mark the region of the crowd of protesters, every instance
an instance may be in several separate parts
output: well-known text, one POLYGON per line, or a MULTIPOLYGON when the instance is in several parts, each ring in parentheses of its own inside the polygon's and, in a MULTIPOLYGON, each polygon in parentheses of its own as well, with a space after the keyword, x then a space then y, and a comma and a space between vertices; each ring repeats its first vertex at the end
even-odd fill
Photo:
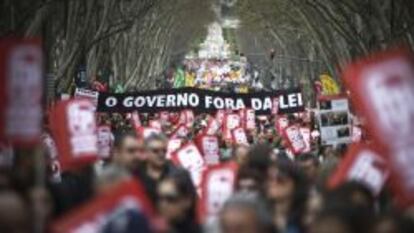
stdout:
MULTIPOLYGON (((212 114, 194 112, 193 119, 185 122, 188 133, 175 135, 178 128, 182 125, 180 112, 167 112, 167 119, 161 117, 161 113, 127 113, 96 113, 97 125, 109 126, 112 136, 110 152, 107 156, 91 163, 71 169, 61 171, 50 130, 50 115, 45 116, 43 145, 35 150, 13 149, 7 145, 0 145, 0 233, 54 232, 50 226, 71 213, 75 213, 96 198, 113 192, 120 183, 131 180, 136 182, 155 210, 156 223, 137 218, 133 221, 123 218, 105 222, 99 230, 86 228, 76 233, 93 232, 111 232, 221 233, 414 233, 414 209, 396 207, 395 202, 397 198, 386 185, 376 194, 364 183, 353 180, 346 181, 333 188, 326 185, 341 163, 349 148, 347 144, 333 145, 322 145, 317 121, 312 113, 287 115, 285 124, 303 126, 312 132, 308 151, 303 153, 293 153, 288 142, 277 127, 277 114, 255 116, 253 128, 245 129, 247 141, 242 143, 227 138, 222 126, 213 135, 218 138, 219 151, 217 160, 211 161, 204 169, 219 164, 229 164, 237 168, 231 197, 225 199, 213 219, 204 222, 199 215, 200 197, 203 193, 202 186, 197 186, 191 173, 170 159, 168 152, 169 142, 173 135, 181 140, 181 145, 192 142, 208 128, 210 119, 218 117, 212 114), (158 130, 148 135, 143 134, 140 129, 153 126, 154 121, 158 122, 158 130), (139 127, 135 118, 139 118, 139 127)), ((262 89, 263 85, 258 80, 258 74, 249 68, 247 61, 214 60, 188 60, 184 62, 184 68, 178 67, 168 77, 169 86, 174 88, 189 87, 243 93, 262 89)), ((334 116, 322 118, 322 126, 347 123, 347 117, 334 116)), ((99 86, 94 89, 107 90, 106 86, 99 86)), ((233 114, 239 113, 229 110, 233 114)))
MULTIPOLYGON (((335 189, 331 190, 326 188, 325 183, 346 151, 346 147, 320 146, 317 139, 312 142, 312 152, 298 155, 293 158, 286 153, 285 143, 276 130, 272 126, 274 118, 268 118, 264 121, 257 120, 257 129, 248 132, 248 145, 238 145, 220 139, 220 163, 235 163, 239 167, 233 195, 225 202, 215 222, 203 225, 197 220, 196 211, 198 195, 189 173, 171 162, 166 157, 168 138, 172 133, 171 124, 164 124, 162 133, 152 135, 145 138, 136 133, 127 116, 119 114, 100 116, 99 122, 110 124, 114 133, 114 139, 111 157, 80 169, 60 174, 60 179, 53 179, 55 174, 51 165, 43 167, 46 177, 44 186, 37 186, 33 173, 36 168, 33 158, 17 152, 10 165, 2 162, 0 202, 0 232, 27 232, 39 225, 47 227, 55 219, 75 209, 97 195, 107 192, 118 182, 129 179, 136 179, 143 184, 145 191, 164 223, 163 231, 188 233, 205 232, 240 233, 261 233, 268 232, 297 233, 307 232, 316 233, 375 233, 414 232, 412 214, 393 208, 392 197, 386 189, 377 197, 361 183, 353 182, 344 183, 335 189)), ((196 116, 190 132, 183 140, 192 140, 202 129, 202 122, 209 115, 201 114, 196 116)), ((142 124, 147 125, 149 120, 157 118, 157 114, 141 114, 142 124)), ((111 232, 147 232, 142 229, 128 229, 128 231, 108 231, 111 232)), ((307 124, 292 115, 288 120, 307 124)))

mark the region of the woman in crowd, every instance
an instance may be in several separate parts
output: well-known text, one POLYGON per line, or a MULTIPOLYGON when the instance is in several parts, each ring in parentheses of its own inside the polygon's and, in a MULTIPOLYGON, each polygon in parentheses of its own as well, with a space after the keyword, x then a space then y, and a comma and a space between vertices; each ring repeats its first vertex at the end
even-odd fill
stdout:
POLYGON ((169 230, 168 233, 197 233, 202 231, 196 220, 196 191, 189 174, 186 170, 178 169, 162 179, 158 186, 158 209, 160 214, 167 222, 169 230))
POLYGON ((273 215, 273 222, 279 231, 283 233, 300 233, 305 232, 304 227, 304 215, 306 211, 306 206, 308 194, 308 183, 296 164, 287 160, 282 160, 269 166, 267 170, 266 195, 269 202, 272 207, 273 215))

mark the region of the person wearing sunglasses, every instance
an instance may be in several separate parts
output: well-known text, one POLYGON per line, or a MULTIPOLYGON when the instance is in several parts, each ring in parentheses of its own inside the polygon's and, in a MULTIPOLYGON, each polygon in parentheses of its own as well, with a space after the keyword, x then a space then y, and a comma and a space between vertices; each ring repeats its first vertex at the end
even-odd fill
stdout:
POLYGON ((159 213, 166 221, 168 225, 168 233, 196 233, 201 232, 201 228, 199 224, 197 224, 196 217, 196 190, 193 184, 189 172, 183 169, 177 169, 163 178, 159 184, 157 189, 158 201, 157 205, 159 213))
POLYGON ((124 168, 129 172, 133 172, 145 159, 145 151, 143 145, 143 140, 136 135, 133 131, 129 132, 124 132, 116 134, 114 144, 112 161, 114 165, 124 168))
POLYGON ((146 189, 148 195, 153 202, 153 204, 157 204, 157 197, 156 188, 159 182, 166 176, 171 172, 177 169, 171 162, 167 160, 166 156, 167 142, 167 138, 162 134, 153 134, 144 140, 146 155, 146 159, 144 163, 137 169, 135 173, 146 189))
POLYGON ((267 198, 273 210, 273 221, 279 232, 286 233, 300 233, 304 232, 304 214, 306 211, 306 207, 309 190, 307 181, 305 176, 300 169, 300 167, 290 160, 281 160, 271 164, 267 170, 266 193, 267 198))

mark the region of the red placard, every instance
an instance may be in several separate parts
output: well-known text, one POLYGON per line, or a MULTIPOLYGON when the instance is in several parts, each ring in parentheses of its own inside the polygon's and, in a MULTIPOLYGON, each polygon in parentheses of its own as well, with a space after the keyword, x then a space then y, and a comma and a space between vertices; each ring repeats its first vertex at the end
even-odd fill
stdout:
POLYGON ((201 134, 196 138, 196 142, 197 146, 204 157, 204 159, 207 165, 216 164, 219 162, 219 142, 217 137, 215 136, 205 135, 201 134))
POLYGON ((167 146, 166 158, 170 160, 174 152, 180 148, 182 144, 183 139, 173 138, 171 139, 169 139, 167 146))
POLYGON ((199 217, 201 222, 208 222, 209 218, 214 217, 218 214, 226 200, 232 195, 234 190, 236 179, 237 172, 238 168, 236 163, 224 163, 212 166, 211 166, 203 172, 201 188, 202 192, 198 205, 198 211, 199 217))
POLYGON ((0 140, 4 142, 9 141, 13 146, 24 147, 30 147, 34 146, 41 141, 42 127, 42 116, 43 68, 43 60, 41 44, 41 40, 37 38, 33 39, 13 38, 5 38, 0 40, 0 140))
POLYGON ((90 101, 84 100, 68 100, 57 103, 53 108, 50 115, 51 131, 52 134, 58 149, 59 161, 62 167, 62 170, 72 169, 92 162, 96 160, 98 151, 97 144, 96 125, 93 105, 90 101))
POLYGON ((196 146, 193 142, 188 142, 190 143, 185 144, 172 155, 172 160, 175 164, 180 166, 188 170, 191 175, 193 182, 196 187, 199 187, 201 180, 201 174, 205 167, 205 163, 203 157, 196 146))
POLYGON ((237 144, 238 145, 249 145, 246 134, 245 130, 241 127, 239 127, 233 130, 232 131, 232 137, 233 143, 237 144))
POLYGON ((414 171, 413 168, 414 164, 414 139, 411 134, 414 130, 414 106, 410 103, 414 103, 414 56, 409 50, 397 49, 371 55, 352 64, 346 69, 343 76, 345 83, 351 92, 352 100, 357 111, 365 120, 368 132, 374 141, 376 147, 381 148, 392 170, 391 179, 391 184, 398 204, 402 207, 406 207, 414 203, 414 171))
POLYGON ((378 195, 381 191, 389 175, 389 170, 385 160, 383 158, 375 149, 373 145, 359 144, 355 144, 350 147, 344 159, 341 162, 334 173, 329 179, 327 184, 330 189, 334 188, 347 181, 354 180, 363 183, 371 190, 373 194, 378 195))
POLYGON ((108 125, 100 125, 102 126, 98 126, 97 131, 98 154, 100 158, 106 159, 110 157, 114 140, 114 138, 111 131, 111 127, 108 125))
POLYGON ((224 123, 223 126, 223 134, 224 132, 223 138, 226 140, 228 140, 233 141, 232 130, 237 128, 240 127, 241 122, 240 118, 238 114, 227 114, 225 117, 224 123))
POLYGON ((171 138, 183 138, 187 137, 190 132, 188 128, 183 124, 180 124, 175 130, 171 136, 171 138))
POLYGON ((301 134, 300 129, 297 125, 292 125, 288 127, 283 131, 283 136, 287 142, 290 150, 296 155, 302 153, 303 153, 306 148, 306 145, 301 134))
POLYGON ((210 117, 207 125, 205 133, 208 135, 216 135, 220 129, 221 126, 218 120, 212 117, 210 117))
POLYGON ((304 141, 304 142, 306 146, 304 150, 302 151, 305 153, 310 152, 311 150, 311 133, 309 128, 305 127, 300 127, 300 132, 304 141))
POLYGON ((254 130, 256 127, 256 119, 255 110, 251 109, 247 109, 246 111, 245 120, 245 129, 248 130, 254 130))
POLYGON ((278 116, 275 122, 275 127, 280 134, 282 134, 282 133, 287 126, 288 128, 289 122, 289 121, 287 117, 288 116, 278 116))
MULTIPOLYGON (((91 201, 80 207, 70 212, 66 215, 54 222, 51 227, 51 232, 56 233, 92 232, 106 232, 114 226, 116 222, 123 221, 123 227, 131 226, 134 222, 134 227, 140 227, 141 232, 153 232, 156 222, 156 217, 154 209, 151 205, 149 200, 141 184, 134 180, 128 180, 116 185, 110 192, 101 194, 91 201), (141 225, 135 225, 139 223, 141 225)), ((123 233, 133 229, 116 228, 123 233)))

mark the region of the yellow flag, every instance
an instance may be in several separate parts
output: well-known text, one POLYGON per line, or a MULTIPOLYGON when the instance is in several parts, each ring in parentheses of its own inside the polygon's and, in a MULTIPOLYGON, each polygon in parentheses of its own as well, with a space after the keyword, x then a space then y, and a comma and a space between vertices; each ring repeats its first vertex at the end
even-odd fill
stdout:
POLYGON ((249 90, 247 85, 241 85, 239 88, 239 93, 249 93, 249 90))
POLYGON ((340 94, 340 89, 336 81, 330 76, 326 74, 322 74, 321 76, 320 74, 320 80, 322 84, 322 93, 325 95, 335 95, 340 94))
POLYGON ((185 86, 188 87, 194 87, 195 83, 195 75, 192 73, 188 72, 186 73, 185 86))

